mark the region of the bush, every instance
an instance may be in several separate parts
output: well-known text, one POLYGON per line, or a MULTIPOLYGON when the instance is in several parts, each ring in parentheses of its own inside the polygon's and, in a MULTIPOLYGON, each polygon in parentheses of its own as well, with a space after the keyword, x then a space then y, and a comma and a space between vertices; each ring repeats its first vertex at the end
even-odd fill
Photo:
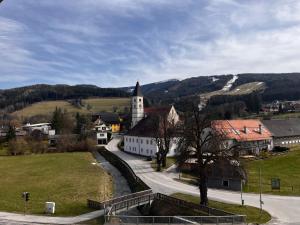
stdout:
POLYGON ((272 151, 275 152, 284 152, 289 150, 289 148, 288 147, 276 146, 275 146, 272 151))
POLYGON ((28 144, 26 140, 22 138, 17 138, 19 139, 14 139, 10 141, 9 141, 8 145, 7 154, 10 155, 15 155, 13 156, 20 155, 28 154, 30 153, 30 149, 28 144))

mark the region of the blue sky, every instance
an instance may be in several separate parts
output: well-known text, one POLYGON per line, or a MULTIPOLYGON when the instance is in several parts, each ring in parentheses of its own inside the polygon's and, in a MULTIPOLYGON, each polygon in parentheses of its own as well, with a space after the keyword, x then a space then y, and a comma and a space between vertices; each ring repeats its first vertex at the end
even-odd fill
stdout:
POLYGON ((300 1, 277 0, 181 0, 4 0, 0 6, 0 89, 39 83, 58 84, 93 84, 103 87, 113 87, 133 85, 137 79, 144 84, 173 78, 182 79, 195 76, 251 72, 298 72, 300 64, 300 1))

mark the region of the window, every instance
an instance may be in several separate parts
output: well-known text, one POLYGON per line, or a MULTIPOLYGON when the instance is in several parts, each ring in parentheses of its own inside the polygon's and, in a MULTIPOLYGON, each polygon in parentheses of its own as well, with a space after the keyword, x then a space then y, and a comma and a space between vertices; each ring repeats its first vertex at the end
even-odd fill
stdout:
POLYGON ((225 187, 229 187, 229 180, 223 180, 222 182, 222 186, 225 187))
POLYGON ((151 146, 153 143, 152 139, 150 142, 151 146))
POLYGON ((136 102, 136 99, 134 99, 134 102, 136 102))
POLYGON ((141 100, 143 99, 139 99, 139 102, 143 101, 141 100))
POLYGON ((129 146, 129 150, 131 150, 131 146, 129 146))
POLYGON ((140 103, 139 106, 140 109, 142 107, 140 103))
POLYGON ((136 140, 136 143, 138 143, 138 137, 136 140))
POLYGON ((141 148, 141 152, 143 152, 143 148, 141 148))
POLYGON ((141 138, 141 144, 143 144, 143 140, 141 138))
POLYGON ((149 144, 149 140, 146 140, 146 144, 149 144))

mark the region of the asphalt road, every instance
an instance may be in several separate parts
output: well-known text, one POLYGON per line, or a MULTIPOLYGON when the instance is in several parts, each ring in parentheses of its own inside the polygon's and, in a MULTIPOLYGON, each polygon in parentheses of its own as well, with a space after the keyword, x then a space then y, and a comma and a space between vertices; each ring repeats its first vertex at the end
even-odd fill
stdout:
MULTIPOLYGON (((117 137, 110 142, 107 147, 110 150, 127 162, 141 179, 156 192, 167 194, 179 192, 185 193, 197 196, 199 195, 199 191, 197 187, 179 182, 173 179, 176 174, 164 172, 163 173, 155 172, 151 167, 149 162, 144 160, 144 158, 132 155, 118 150, 117 143, 121 140, 117 137)), ((272 220, 272 224, 278 224, 300 225, 300 197, 268 195, 263 195, 262 198, 264 203, 263 208, 271 214, 274 219, 272 220)), ((239 192, 235 192, 212 189, 209 189, 208 194, 209 198, 215 200, 231 203, 241 204, 241 197, 239 192)), ((258 194, 244 193, 243 196, 246 205, 257 207, 260 207, 258 194)))

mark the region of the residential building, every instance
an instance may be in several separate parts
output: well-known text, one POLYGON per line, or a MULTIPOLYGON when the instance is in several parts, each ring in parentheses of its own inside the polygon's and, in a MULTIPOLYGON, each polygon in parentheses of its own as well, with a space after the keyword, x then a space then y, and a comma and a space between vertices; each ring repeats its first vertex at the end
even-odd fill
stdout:
POLYGON ((45 123, 31 124, 29 123, 23 126, 23 130, 28 131, 26 132, 31 133, 36 130, 41 131, 41 133, 47 135, 49 134, 49 130, 51 130, 51 123, 45 123))
POLYGON ((262 122, 268 129, 271 133, 273 140, 273 145, 276 146, 280 146, 285 147, 300 144, 300 119, 298 118, 293 118, 295 119, 290 119, 270 120, 263 120, 262 122))
POLYGON ((119 133, 120 131, 121 122, 119 117, 117 114, 108 112, 101 112, 92 115, 92 119, 95 123, 98 119, 99 120, 98 124, 104 124, 108 127, 111 127, 111 132, 114 133, 119 133))
POLYGON ((258 120, 250 119, 252 120, 217 120, 213 121, 213 127, 218 131, 226 138, 226 144, 228 147, 239 144, 241 150, 240 154, 244 155, 247 154, 259 154, 263 150, 272 150, 273 146, 272 137, 271 132, 258 120))

